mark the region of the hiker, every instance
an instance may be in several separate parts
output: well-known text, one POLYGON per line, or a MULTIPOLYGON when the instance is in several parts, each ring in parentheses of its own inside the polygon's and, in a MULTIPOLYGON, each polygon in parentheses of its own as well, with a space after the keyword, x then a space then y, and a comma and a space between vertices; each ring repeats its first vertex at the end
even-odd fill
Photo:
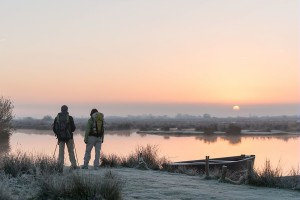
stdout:
POLYGON ((78 167, 76 163, 74 152, 74 147, 73 132, 74 132, 76 128, 74 122, 73 117, 69 115, 68 111, 68 107, 64 104, 61 108, 61 112, 57 114, 57 116, 54 121, 53 128, 53 130, 58 140, 59 150, 58 160, 60 164, 64 165, 64 155, 65 143, 68 149, 69 157, 71 164, 71 168, 69 169, 77 169, 78 167))
POLYGON ((100 154, 101 146, 103 142, 104 138, 104 125, 103 127, 104 121, 104 117, 103 113, 99 113, 97 109, 92 109, 90 115, 91 116, 87 123, 85 134, 84 141, 86 145, 86 149, 84 159, 84 163, 82 167, 82 169, 88 169, 88 164, 90 160, 91 156, 91 151, 94 146, 95 150, 94 169, 97 170, 99 169, 100 161, 100 154))

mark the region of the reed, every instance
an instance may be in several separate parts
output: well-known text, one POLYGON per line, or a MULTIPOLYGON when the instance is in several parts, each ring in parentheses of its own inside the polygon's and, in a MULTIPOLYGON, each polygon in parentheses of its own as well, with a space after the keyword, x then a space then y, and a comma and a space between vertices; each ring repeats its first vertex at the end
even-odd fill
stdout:
POLYGON ((15 177, 19 176, 23 174, 38 174, 51 173, 51 174, 55 173, 62 172, 63 166, 55 159, 45 155, 34 155, 20 152, 19 150, 17 153, 13 154, 5 154, 1 159, 0 171, 1 170, 2 170, 7 174, 13 177, 15 177))
POLYGON ((21 152, 19 151, 15 154, 5 154, 1 159, 2 162, 1 163, 0 169, 1 169, 7 174, 13 177, 16 177, 22 174, 32 174, 35 172, 35 168, 34 161, 32 156, 21 152))
POLYGON ((248 184, 249 183, 251 185, 267 187, 281 187, 282 169, 279 165, 275 168, 272 167, 269 160, 266 160, 265 164, 262 169, 255 169, 253 172, 253 174, 249 180, 248 184))
POLYGON ((44 176, 39 179, 40 187, 39 193, 37 195, 36 199, 73 199, 77 200, 82 199, 91 199, 96 200, 100 199, 115 200, 121 199, 121 192, 123 184, 117 176, 110 171, 107 171, 104 177, 100 177, 93 175, 81 175, 73 173, 65 176, 54 175, 50 176, 44 176))
POLYGON ((121 158, 118 156, 114 154, 107 155, 103 153, 101 155, 101 166, 106 167, 116 167, 121 166, 121 158))
POLYGON ((36 168, 39 173, 44 174, 53 174, 58 173, 63 171, 63 166, 57 159, 44 155, 37 155, 34 159, 35 168, 36 168))
POLYGON ((157 170, 161 170, 166 162, 168 162, 167 158, 163 157, 159 157, 159 156, 158 152, 159 150, 158 146, 154 145, 149 145, 149 144, 145 146, 138 146, 135 150, 135 151, 134 155, 136 159, 137 161, 140 154, 141 154, 144 161, 148 166, 150 169, 157 170))
POLYGON ((146 146, 137 146, 137 147, 134 152, 125 157, 121 157, 114 154, 107 155, 105 154, 101 154, 101 166, 108 167, 128 167, 132 168, 137 166, 139 162, 138 159, 140 154, 141 154, 144 161, 148 166, 150 169, 157 170, 164 170, 164 164, 170 162, 169 160, 164 157, 159 157, 158 153, 158 149, 159 150, 157 146, 148 145, 146 146))

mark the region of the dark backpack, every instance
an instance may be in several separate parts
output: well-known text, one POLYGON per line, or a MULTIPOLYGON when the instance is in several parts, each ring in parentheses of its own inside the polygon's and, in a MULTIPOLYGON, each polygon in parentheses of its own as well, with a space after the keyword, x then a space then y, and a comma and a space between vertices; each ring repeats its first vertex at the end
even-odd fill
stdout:
POLYGON ((72 138, 69 119, 69 114, 61 113, 60 113, 57 115, 55 127, 56 133, 56 135, 59 141, 67 141, 72 138))

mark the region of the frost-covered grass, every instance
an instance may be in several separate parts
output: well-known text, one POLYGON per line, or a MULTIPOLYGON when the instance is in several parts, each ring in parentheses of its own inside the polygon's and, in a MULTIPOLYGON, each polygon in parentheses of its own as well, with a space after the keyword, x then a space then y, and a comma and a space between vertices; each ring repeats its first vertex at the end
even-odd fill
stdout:
POLYGON ((81 175, 73 173, 66 176, 60 176, 56 175, 48 176, 44 176, 39 179, 40 185, 40 189, 36 199, 95 199, 95 200, 99 199, 116 200, 121 199, 122 182, 118 178, 117 176, 110 171, 107 171, 104 177, 94 176, 96 175, 81 175))
MULTIPOLYGON (((200 183, 203 187, 213 183, 203 180, 204 174, 195 170, 181 168, 176 174, 159 171, 157 169, 165 171, 166 169, 164 163, 170 162, 163 158, 158 157, 158 147, 148 145, 145 147, 139 147, 131 154, 126 157, 120 157, 116 155, 101 155, 102 166, 118 167, 121 166, 124 168, 112 168, 106 174, 104 168, 97 170, 77 170, 70 172, 65 171, 61 173, 61 169, 56 160, 46 156, 35 156, 24 153, 8 154, 1 158, 0 165, 0 199, 13 199, 20 198, 27 194, 26 199, 121 199, 123 195, 135 198, 150 196, 150 194, 136 194, 137 190, 145 192, 150 192, 146 187, 152 188, 150 193, 154 195, 152 198, 161 198, 161 195, 172 195, 176 192, 182 191, 181 197, 190 196, 192 197, 197 196, 199 191, 192 191, 192 188, 197 188, 200 183), (123 167, 128 167, 133 168, 137 166, 140 153, 141 153, 145 162, 151 168, 157 170, 148 170, 147 172, 123 167), (169 187, 173 187, 180 183, 184 184, 173 191, 169 191, 169 187), (186 184, 190 184, 189 181, 194 181, 196 184, 191 184, 188 191, 185 191, 186 184), (119 177, 119 172, 123 172, 122 179, 126 181, 126 186, 119 177), (160 178, 165 176, 166 180, 160 178), (158 187, 159 182, 163 183, 158 187), (2 174, 5 179, 1 178, 2 174), (188 182, 184 182, 185 178, 188 182), (190 176, 182 175, 186 174, 190 176)), ((255 186, 264 187, 299 189, 299 170, 292 169, 289 177, 283 177, 280 167, 274 169, 270 166, 270 162, 266 161, 264 168, 260 170, 254 169, 253 175, 251 179, 247 184, 255 186)), ((237 180, 246 173, 244 172, 232 172, 228 171, 227 177, 232 180, 237 180)), ((213 181, 220 178, 220 170, 209 171, 213 181)), ((224 189, 221 187, 231 187, 221 184, 219 189, 224 189)), ((178 197, 175 194, 174 198, 178 197)))
POLYGON ((250 185, 266 187, 285 188, 294 189, 298 189, 295 187, 299 184, 300 177, 300 173, 299 169, 291 169, 291 170, 288 176, 283 176, 283 171, 279 164, 274 168, 271 165, 269 160, 266 160, 265 164, 262 169, 254 169, 254 172, 249 182, 250 185))
POLYGON ((9 188, 2 179, 1 181, 0 179, 0 199, 3 200, 1 199, 6 200, 12 200, 12 199, 11 195, 12 196, 9 190, 9 188))
POLYGON ((0 170, 4 170, 5 173, 13 177, 15 177, 19 176, 23 174, 52 173, 57 173, 62 171, 62 167, 63 167, 57 160, 48 156, 42 155, 32 155, 18 151, 16 154, 5 154, 1 159, 0 170))
POLYGON ((31 199, 108 199, 121 199, 121 192, 122 186, 121 182, 115 174, 109 172, 102 177, 98 176, 80 175, 73 173, 67 173, 62 171, 63 167, 56 159, 43 155, 31 155, 21 152, 14 154, 6 154, 1 158, 0 171, 1 175, 0 184, 0 199, 12 199, 12 193, 8 189, 7 182, 12 185, 14 196, 24 195, 24 191, 32 191, 26 193, 27 197, 31 199))
MULTIPOLYGON (((275 169, 270 165, 270 161, 266 160, 265 164, 262 169, 253 169, 250 177, 249 175, 246 182, 247 172, 248 171, 244 170, 234 171, 228 170, 226 174, 226 179, 228 183, 239 184, 243 184, 245 183, 254 186, 260 187, 281 188, 299 190, 300 182, 300 169, 292 169, 287 176, 283 176, 283 171, 279 164, 275 169)), ((209 177, 206 177, 205 172, 196 170, 197 169, 186 168, 185 166, 181 166, 175 169, 166 167, 167 171, 175 173, 184 174, 191 176, 198 176, 202 178, 209 179, 220 180, 222 171, 219 169, 213 169, 209 171, 209 177)))
POLYGON ((133 153, 132 153, 125 157, 121 157, 113 154, 108 155, 104 154, 101 154, 101 166, 116 167, 120 167, 120 166, 124 167, 128 167, 132 168, 137 166, 139 163, 139 155, 141 155, 144 161, 150 169, 155 170, 163 170, 164 168, 164 164, 170 162, 164 157, 159 157, 158 151, 159 151, 158 147, 156 146, 148 145, 144 147, 142 146, 138 146, 133 153))

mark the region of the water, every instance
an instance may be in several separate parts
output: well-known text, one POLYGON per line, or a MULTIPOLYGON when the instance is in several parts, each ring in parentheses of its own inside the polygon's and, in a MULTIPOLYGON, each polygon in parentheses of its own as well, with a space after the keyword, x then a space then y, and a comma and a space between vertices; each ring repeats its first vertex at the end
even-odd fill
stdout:
MULTIPOLYGON (((107 131, 102 148, 102 152, 106 154, 115 154, 121 156, 125 156, 135 151, 138 146, 146 146, 147 144, 157 146, 159 155, 165 156, 172 161, 176 161, 198 159, 204 159, 206 155, 211 158, 244 154, 248 155, 252 154, 256 155, 254 168, 262 168, 267 160, 270 160, 272 168, 280 167, 286 175, 292 168, 300 170, 300 135, 296 136, 241 136, 180 136, 182 137, 174 136, 144 135, 137 134, 135 131, 107 131)), ((16 151, 29 152, 35 154, 45 154, 53 157, 57 141, 52 131, 26 130, 18 130, 10 137, 9 147, 11 152, 18 152, 16 151)), ((85 145, 83 141, 83 131, 77 131, 74 136, 75 146, 80 166, 83 162, 83 158, 85 149, 85 145)), ((69 165, 68 155, 66 151, 66 164, 69 165)), ((90 164, 92 164, 94 153, 93 151, 92 158, 90 164)), ((55 156, 57 156, 58 150, 57 148, 55 156)))

